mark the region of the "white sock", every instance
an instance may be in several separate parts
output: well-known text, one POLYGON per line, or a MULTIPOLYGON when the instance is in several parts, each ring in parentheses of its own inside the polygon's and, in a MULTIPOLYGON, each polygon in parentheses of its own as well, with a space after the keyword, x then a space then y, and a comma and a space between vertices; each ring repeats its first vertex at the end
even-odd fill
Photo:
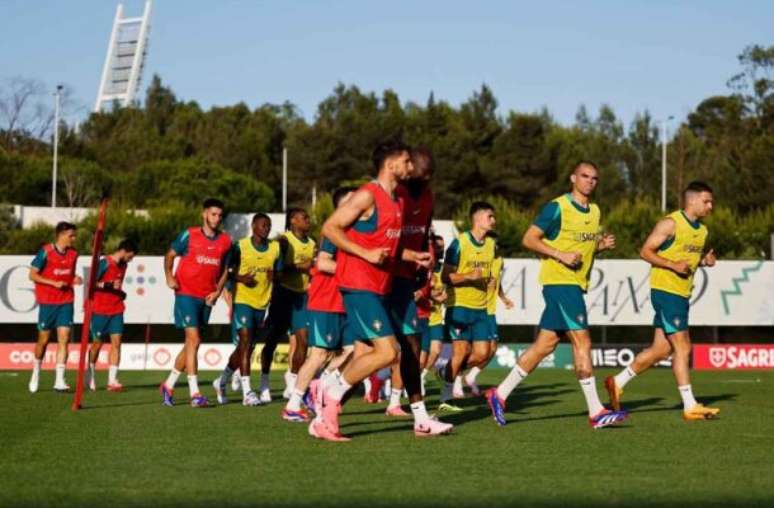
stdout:
POLYGON ((428 369, 426 368, 421 371, 421 379, 424 381, 428 372, 428 369))
POLYGON ((599 399, 594 376, 585 379, 579 380, 587 405, 589 414, 590 416, 594 416, 604 409, 604 408, 599 399))
POLYGON ((452 399, 453 384, 445 381, 443 381, 442 386, 440 397, 440 402, 446 402, 452 399))
POLYGON ((684 410, 688 410, 694 407, 698 403, 695 399, 693 394, 691 384, 687 385, 677 386, 683 401, 684 410))
POLYGON ((368 377, 364 379, 362 383, 363 383, 364 390, 366 394, 369 394, 371 389, 371 381, 369 377, 368 377))
POLYGON ((410 405, 412 413, 414 417, 415 424, 421 423, 430 419, 426 409, 424 401, 412 403, 410 405))
POLYGON ((65 364, 57 363, 55 369, 56 369, 55 380, 55 384, 60 385, 65 385, 65 364))
POLYGON ((294 390, 297 378, 297 374, 292 373, 288 372, 286 376, 286 385, 289 391, 290 390, 294 390))
POLYGON ((33 361, 33 376, 35 376, 39 374, 41 367, 42 360, 40 359, 34 358, 33 361))
POLYGON ((111 384, 116 384, 117 382, 117 376, 119 368, 118 365, 110 365, 109 367, 108 378, 108 383, 111 384))
POLYGON ((401 404, 401 399, 402 391, 404 390, 400 390, 392 389, 390 395, 390 399, 388 407, 393 407, 402 405, 401 404))
POLYGON ((261 376, 261 390, 268 390, 270 387, 270 377, 269 373, 262 373, 261 376))
POLYGON ((346 382, 343 376, 336 378, 327 391, 328 395, 333 399, 337 401, 341 401, 341 400, 346 393, 352 386, 346 382))
POLYGON ((297 389, 294 389, 287 404, 286 409, 290 411, 294 411, 296 412, 300 411, 304 392, 297 389))
POLYGON ((622 388, 632 379, 637 375, 631 368, 632 367, 628 366, 614 377, 616 385, 620 388, 622 388))
POLYGON ((166 381, 165 380, 165 385, 170 389, 174 389, 174 387, 178 379, 181 374, 181 371, 177 370, 178 369, 173 368, 170 373, 166 381))
POLYGON ((337 369, 332 372, 327 375, 328 376, 321 377, 322 389, 325 390, 339 379, 341 375, 340 371, 337 369))
POLYGON ((468 385, 473 385, 476 381, 477 377, 481 371, 481 368, 477 367, 472 367, 465 377, 465 380, 468 385))
POLYGON ((506 400, 515 388, 527 377, 528 373, 521 368, 517 363, 496 389, 497 396, 502 400, 506 400))
POLYGON ((93 363, 89 363, 86 380, 90 384, 92 380, 95 380, 95 373, 96 365, 93 363))
POLYGON ((251 380, 249 375, 247 376, 241 376, 240 378, 241 388, 242 386, 243 397, 245 397, 252 391, 251 384, 251 380))
POLYGON ((199 394, 198 378, 197 375, 188 375, 187 377, 189 388, 189 392, 192 398, 195 394, 199 394))
POLYGON ((456 392, 462 392, 463 390, 462 381, 462 377, 463 376, 459 375, 454 379, 453 391, 456 392))

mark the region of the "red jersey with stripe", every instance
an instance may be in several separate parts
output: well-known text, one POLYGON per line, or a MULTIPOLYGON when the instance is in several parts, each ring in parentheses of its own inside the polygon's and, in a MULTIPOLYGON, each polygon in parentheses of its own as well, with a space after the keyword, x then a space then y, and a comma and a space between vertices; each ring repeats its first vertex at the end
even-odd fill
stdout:
MULTIPOLYGON (((427 239, 428 231, 432 217, 434 204, 432 191, 427 184, 418 195, 414 196, 407 185, 399 184, 396 190, 396 195, 401 199, 403 206, 403 219, 400 243, 401 248, 420 252, 427 249, 427 239)), ((407 279, 415 279, 418 269, 417 263, 398 260, 395 265, 394 275, 407 279)))
POLYGON ((190 296, 202 299, 216 290, 218 280, 222 272, 224 259, 231 248, 231 237, 225 233, 219 233, 213 238, 209 238, 205 235, 200 227, 193 227, 188 229, 188 239, 187 252, 181 256, 175 275, 179 286, 175 294, 190 296))
POLYGON ((119 281, 119 290, 123 283, 127 267, 127 263, 118 263, 110 256, 105 256, 103 259, 108 263, 104 273, 97 281, 105 283, 105 288, 96 288, 93 303, 92 309, 94 313, 105 315, 114 315, 123 313, 125 309, 124 301, 120 292, 115 289, 114 282, 119 281))
POLYGON ((402 208, 400 198, 391 196, 375 181, 364 185, 359 189, 369 191, 374 197, 374 212, 369 219, 356 221, 346 232, 347 238, 366 249, 388 248, 388 257, 382 265, 374 265, 358 256, 342 251, 338 252, 336 276, 339 287, 343 289, 372 292, 381 295, 387 294, 391 288, 393 267, 400 241, 402 222, 402 208))
MULTIPOLYGON (((311 280, 307 290, 307 309, 320 312, 345 313, 345 309, 343 303, 343 298, 339 290, 335 274, 331 274, 319 271, 315 265, 310 271, 311 280)), ((334 260, 338 254, 338 250, 327 238, 323 237, 320 240, 320 251, 330 254, 334 260)))
POLYGON ((78 255, 76 249, 68 248, 61 254, 53 244, 48 244, 43 247, 37 257, 36 262, 42 255, 44 264, 42 268, 34 261, 32 265, 39 269, 39 274, 47 279, 65 282, 66 286, 60 289, 46 284, 35 283, 35 295, 37 304, 56 305, 70 303, 74 301, 73 283, 78 255))

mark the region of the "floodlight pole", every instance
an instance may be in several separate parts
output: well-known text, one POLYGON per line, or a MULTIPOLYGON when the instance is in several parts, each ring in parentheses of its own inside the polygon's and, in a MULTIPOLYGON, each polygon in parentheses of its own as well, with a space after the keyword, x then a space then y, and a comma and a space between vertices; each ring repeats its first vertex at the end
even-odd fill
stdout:
POLYGON ((282 159, 282 211, 286 213, 287 203, 287 148, 283 146, 282 159))
POLYGON ((666 212, 667 204, 667 193, 666 195, 667 187, 667 123, 675 117, 670 115, 669 117, 661 121, 662 131, 662 166, 661 185, 662 183, 661 192, 661 206, 662 212, 666 212))
POLYGON ((62 85, 58 85, 54 94, 55 99, 54 116, 53 156, 52 173, 52 186, 51 207, 56 208, 57 183, 58 167, 58 151, 60 106, 62 85))

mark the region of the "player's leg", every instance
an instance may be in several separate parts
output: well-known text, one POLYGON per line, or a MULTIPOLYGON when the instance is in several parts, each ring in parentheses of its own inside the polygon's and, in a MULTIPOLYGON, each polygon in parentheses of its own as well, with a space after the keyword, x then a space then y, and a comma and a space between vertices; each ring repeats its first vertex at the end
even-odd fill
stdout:
POLYGON ((69 391, 70 388, 65 379, 65 370, 68 353, 68 346, 70 341, 71 329, 71 325, 66 326, 58 326, 56 330, 57 336, 56 374, 54 389, 58 391, 69 391))
POLYGON ((668 338, 672 345, 673 350, 672 361, 672 368, 673 372, 683 404, 683 416, 685 420, 702 420, 715 418, 719 412, 718 408, 707 407, 697 402, 694 396, 691 384, 690 375, 690 368, 689 364, 692 346, 689 333, 686 328, 669 335, 668 338))
MULTIPOLYGON (((33 367, 28 388, 31 393, 37 392, 39 385, 39 380, 41 367, 47 346, 50 339, 51 332, 51 328, 41 328, 41 326, 45 326, 45 322, 41 325, 41 315, 38 322, 38 330, 35 348, 34 352, 33 367)), ((42 309, 38 312, 42 313, 42 309)))
POLYGON ((107 390, 116 392, 123 390, 123 386, 118 379, 118 374, 121 357, 122 333, 110 333, 111 348, 109 354, 108 381, 107 390))
POLYGON ((655 328, 653 342, 649 347, 637 354, 631 364, 623 369, 616 376, 610 376, 605 379, 605 385, 609 398, 611 406, 616 410, 620 410, 621 404, 620 402, 624 387, 636 376, 641 374, 657 363, 669 357, 672 352, 672 347, 670 343, 667 339, 662 328, 655 328))
POLYGON ((311 345, 308 357, 299 370, 297 376, 295 385, 287 404, 282 413, 283 419, 294 422, 303 422, 309 419, 308 413, 301 407, 304 396, 311 382, 327 361, 331 353, 326 349, 311 345))
POLYGON ((85 384, 89 390, 94 391, 96 390, 96 366, 101 348, 103 344, 101 334, 94 335, 92 331, 92 343, 89 350, 88 367, 85 374, 85 384))

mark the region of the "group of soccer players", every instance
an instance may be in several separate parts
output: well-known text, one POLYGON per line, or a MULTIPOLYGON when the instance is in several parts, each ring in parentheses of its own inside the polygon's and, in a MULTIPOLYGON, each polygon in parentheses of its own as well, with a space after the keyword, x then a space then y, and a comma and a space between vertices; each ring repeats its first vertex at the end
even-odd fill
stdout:
MULTIPOLYGON (((201 226, 191 227, 177 236, 163 260, 167 285, 175 291, 174 316, 176 326, 184 331, 184 344, 160 390, 165 405, 174 406, 173 390, 181 372, 186 371, 192 407, 209 406, 198 385, 197 353, 213 304, 224 294, 230 307, 234 350, 222 374, 212 383, 219 404, 227 403, 227 388, 232 381, 241 388, 243 406, 258 406, 270 401, 269 372, 277 342, 289 336, 290 351, 282 418, 291 422, 308 422, 311 436, 332 441, 348 441, 339 431, 339 414, 357 386, 392 368, 393 387, 388 416, 408 416, 399 406, 403 389, 408 397, 417 437, 450 434, 452 426, 429 414, 424 402, 426 373, 434 370, 442 384, 440 410, 458 411, 452 400, 464 396, 463 383, 475 397, 481 394, 475 379, 495 354, 498 338, 495 316, 498 297, 508 309, 514 306, 501 287, 503 260, 496 250, 495 208, 487 202, 474 202, 469 213, 471 227, 445 248, 442 238, 432 233, 433 199, 430 183, 435 168, 431 152, 389 141, 376 147, 372 158, 376 179, 358 188, 341 188, 334 193, 334 212, 323 225, 319 247, 309 235, 310 220, 304 209, 289 210, 285 234, 270 240, 271 218, 262 212, 254 215, 249 236, 235 242, 220 229, 225 205, 215 198, 203 202, 201 226), (262 373, 259 394, 252 390, 250 377, 252 350, 260 338, 266 342, 261 355, 262 373), (451 357, 439 362, 442 343, 451 342, 451 357)), ((656 316, 654 341, 629 367, 605 380, 612 410, 601 404, 592 370, 591 345, 584 295, 596 252, 616 247, 614 235, 600 232, 600 210, 590 200, 600 176, 594 163, 582 160, 572 169, 571 191, 547 203, 523 237, 523 245, 541 258, 540 278, 545 304, 538 336, 500 385, 483 393, 497 424, 505 425, 506 399, 563 337, 572 343, 576 376, 587 404, 590 426, 599 428, 620 423, 629 416, 620 406, 624 385, 657 362, 671 355, 686 420, 716 417, 719 409, 702 406, 693 397, 689 374, 688 302, 696 269, 716 263, 714 253, 705 249, 707 229, 700 221, 712 211, 712 188, 701 182, 692 182, 683 193, 684 207, 661 220, 645 242, 640 256, 651 264, 651 295, 656 316)), ((40 249, 29 271, 39 306, 38 339, 29 390, 37 392, 41 361, 52 330, 56 329, 58 345, 54 390, 69 390, 64 377, 67 344, 73 319, 73 286, 83 282, 75 272, 75 225, 59 223, 54 243, 40 249)), ((138 251, 132 241, 123 241, 114 253, 100 259, 91 327, 93 343, 89 359, 88 386, 96 390, 94 366, 105 335, 112 342, 107 390, 123 389, 117 378, 124 311, 122 284, 127 265, 138 251)))

